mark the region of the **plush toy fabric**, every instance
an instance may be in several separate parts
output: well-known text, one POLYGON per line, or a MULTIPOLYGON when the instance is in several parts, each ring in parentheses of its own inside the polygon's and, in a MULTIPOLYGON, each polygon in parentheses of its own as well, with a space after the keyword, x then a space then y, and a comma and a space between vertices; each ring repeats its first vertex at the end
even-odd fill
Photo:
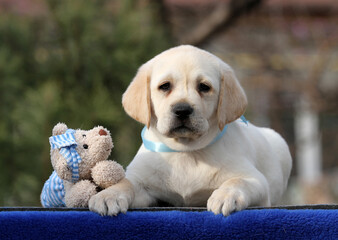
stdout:
POLYGON ((122 166, 115 162, 107 159, 110 154, 113 147, 112 139, 108 130, 100 126, 87 131, 79 129, 77 130, 69 129, 64 123, 59 123, 53 129, 53 136, 49 139, 51 147, 51 160, 54 171, 44 185, 41 195, 41 204, 45 207, 87 207, 90 197, 97 193, 98 188, 106 188, 120 181, 125 175, 122 166))
POLYGON ((54 170, 52 174, 49 178, 44 185, 42 192, 40 197, 42 206, 47 207, 62 207, 66 206, 65 202, 64 201, 65 193, 64 189, 63 180, 59 177, 55 171, 54 170))

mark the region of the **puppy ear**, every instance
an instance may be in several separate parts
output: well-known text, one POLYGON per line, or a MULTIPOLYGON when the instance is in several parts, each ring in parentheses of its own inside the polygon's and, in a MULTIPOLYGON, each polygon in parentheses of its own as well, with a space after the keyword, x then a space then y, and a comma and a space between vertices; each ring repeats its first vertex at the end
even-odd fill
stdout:
POLYGON ((224 126, 229 123, 235 120, 244 114, 245 110, 247 106, 247 100, 246 96, 235 75, 232 69, 228 66, 224 66, 223 72, 222 70, 221 85, 217 113, 218 118, 218 122, 220 130, 223 130, 224 126))
POLYGON ((150 88, 150 84, 149 67, 145 65, 141 66, 133 80, 123 95, 122 100, 122 104, 127 114, 136 120, 144 124, 149 128, 151 116, 150 88))

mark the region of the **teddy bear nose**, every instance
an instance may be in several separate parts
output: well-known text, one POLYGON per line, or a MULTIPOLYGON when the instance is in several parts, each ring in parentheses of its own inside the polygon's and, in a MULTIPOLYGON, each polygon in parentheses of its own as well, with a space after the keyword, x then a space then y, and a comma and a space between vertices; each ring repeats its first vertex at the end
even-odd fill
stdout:
POLYGON ((107 135, 107 132, 105 130, 101 129, 99 132, 100 137, 101 136, 103 136, 107 135))

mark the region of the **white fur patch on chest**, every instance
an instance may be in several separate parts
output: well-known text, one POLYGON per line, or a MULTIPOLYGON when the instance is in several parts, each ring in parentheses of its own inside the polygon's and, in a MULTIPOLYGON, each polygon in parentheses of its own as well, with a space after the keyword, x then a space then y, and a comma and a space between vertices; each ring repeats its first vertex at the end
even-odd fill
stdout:
POLYGON ((204 161, 202 161, 203 157, 197 153, 173 153, 169 158, 167 157, 159 159, 162 164, 154 164, 152 179, 145 184, 149 186, 149 193, 156 198, 174 205, 175 206, 205 206, 206 203, 211 194, 222 182, 219 178, 219 174, 220 168, 211 165, 204 161))

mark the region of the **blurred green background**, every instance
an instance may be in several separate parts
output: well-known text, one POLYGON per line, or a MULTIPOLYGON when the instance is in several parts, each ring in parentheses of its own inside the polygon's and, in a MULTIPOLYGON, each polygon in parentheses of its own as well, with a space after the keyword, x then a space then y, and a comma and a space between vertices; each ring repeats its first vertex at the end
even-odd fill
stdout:
POLYGON ((34 15, 5 11, 0 14, 0 184, 0 205, 12 206, 17 205, 39 205, 39 195, 43 184, 52 171, 49 155, 49 145, 48 138, 54 125, 59 122, 64 122, 71 128, 89 129, 97 125, 103 125, 111 131, 115 146, 111 158, 126 166, 136 152, 141 140, 134 135, 143 127, 125 114, 121 106, 121 96, 141 64, 167 48, 170 44, 158 18, 156 4, 141 6, 135 1, 112 1, 50 0, 43 3, 34 15))
POLYGON ((332 0, 116 0, 0 0, 0 206, 40 206, 39 197, 42 186, 52 171, 50 160, 48 139, 55 124, 64 122, 71 128, 89 129, 97 125, 103 125, 111 131, 115 146, 110 157, 126 167, 135 154, 141 142, 140 133, 142 125, 128 117, 121 106, 121 97, 140 65, 170 47, 181 44, 191 44, 211 52, 232 66, 247 95, 249 104, 245 115, 249 121, 259 126, 273 128, 287 140, 294 161, 292 173, 283 204, 337 203, 338 197, 338 1, 332 0))

